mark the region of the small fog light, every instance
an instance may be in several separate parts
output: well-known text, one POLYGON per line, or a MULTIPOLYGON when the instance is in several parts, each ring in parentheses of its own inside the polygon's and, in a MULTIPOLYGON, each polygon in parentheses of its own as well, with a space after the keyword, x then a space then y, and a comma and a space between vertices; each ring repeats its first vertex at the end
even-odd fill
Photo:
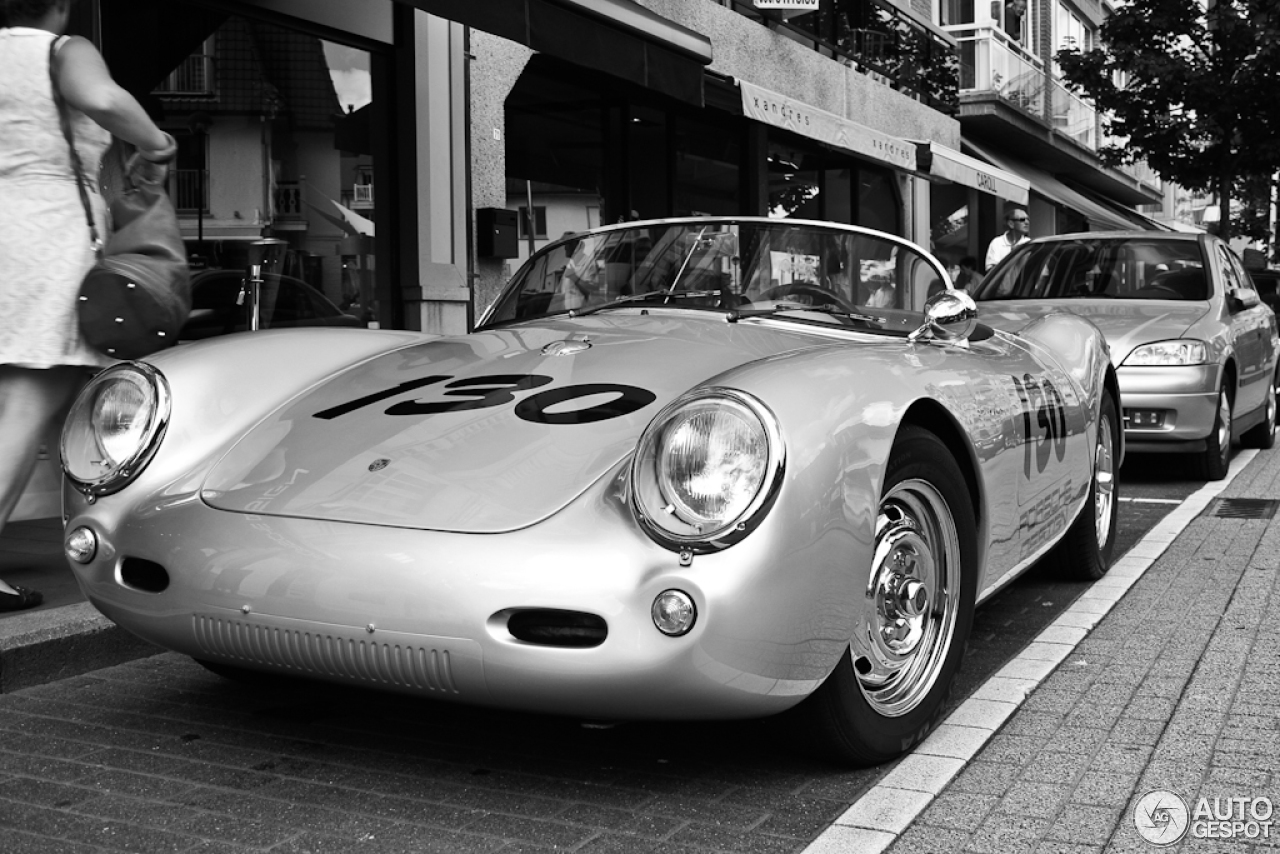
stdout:
POLYGON ((64 550, 66 555, 70 560, 82 564, 86 564, 93 560, 97 549, 97 537, 89 527, 80 526, 68 533, 65 540, 64 550))
POLYGON ((697 612, 692 598, 680 590, 665 590, 656 597, 651 609, 651 614, 656 627, 665 634, 671 636, 680 636, 690 632, 696 620, 697 612))

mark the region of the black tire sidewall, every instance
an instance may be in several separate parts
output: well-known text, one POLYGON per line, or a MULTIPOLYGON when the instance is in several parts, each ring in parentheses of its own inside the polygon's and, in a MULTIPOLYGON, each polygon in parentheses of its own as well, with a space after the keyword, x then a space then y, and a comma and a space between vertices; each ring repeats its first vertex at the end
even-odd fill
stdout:
POLYGON ((1218 436, 1222 426, 1221 407, 1222 398, 1226 396, 1228 412, 1231 408, 1232 402, 1224 387, 1221 387, 1215 402, 1215 415, 1211 431, 1206 440, 1206 448, 1200 458, 1201 475, 1206 479, 1216 481, 1224 478, 1230 462, 1231 435, 1229 430, 1225 447, 1219 443, 1218 436))

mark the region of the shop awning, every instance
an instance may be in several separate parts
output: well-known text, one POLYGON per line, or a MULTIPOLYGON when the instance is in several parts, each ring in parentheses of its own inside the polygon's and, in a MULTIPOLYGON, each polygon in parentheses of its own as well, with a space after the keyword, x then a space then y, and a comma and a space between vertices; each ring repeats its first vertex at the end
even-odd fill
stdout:
POLYGON ((913 171, 917 170, 917 152, 914 144, 789 97, 739 79, 738 84, 741 90, 743 114, 748 117, 866 157, 885 162, 897 168, 913 171))
POLYGON ((1032 190, 1056 203, 1080 213, 1088 220, 1091 230, 1151 230, 1150 223, 1140 220, 1137 216, 1130 218, 1111 208, 1098 203, 1066 185, 1049 173, 1008 155, 999 154, 965 139, 964 144, 982 158, 1003 169, 1020 175, 1028 181, 1032 190))
POLYGON ((580 66, 603 71, 699 106, 703 106, 703 68, 711 62, 711 44, 709 38, 667 19, 630 0, 398 0, 435 15, 505 38, 580 66))
POLYGON ((932 141, 913 141, 917 148, 917 160, 923 172, 994 195, 1011 202, 1026 204, 1029 198, 1030 182, 1018 175, 993 166, 983 161, 932 141))

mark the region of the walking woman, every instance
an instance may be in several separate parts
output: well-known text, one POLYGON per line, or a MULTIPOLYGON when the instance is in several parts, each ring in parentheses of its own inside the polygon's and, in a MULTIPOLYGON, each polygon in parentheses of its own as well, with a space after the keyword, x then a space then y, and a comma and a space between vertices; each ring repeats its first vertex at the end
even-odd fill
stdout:
MULTIPOLYGON (((78 331, 75 308, 80 281, 94 260, 86 219, 52 87, 56 86, 68 106, 73 136, 90 184, 113 134, 137 146, 141 155, 134 167, 139 179, 160 181, 176 151, 175 141, 152 121, 135 98, 113 81, 98 50, 84 38, 64 36, 73 0, 0 0, 0 531, 7 522, 33 471, 39 446, 90 373, 110 361, 86 346, 78 331)), ((41 593, 0 581, 0 613, 39 605, 41 593)), ((100 233, 106 234, 106 205, 93 187, 90 195, 100 233)))

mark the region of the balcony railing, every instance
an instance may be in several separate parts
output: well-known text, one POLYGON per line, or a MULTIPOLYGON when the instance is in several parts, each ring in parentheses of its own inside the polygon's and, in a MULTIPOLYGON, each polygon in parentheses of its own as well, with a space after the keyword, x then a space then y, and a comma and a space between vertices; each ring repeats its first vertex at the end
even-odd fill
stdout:
MULTIPOLYGON (((1115 168, 1139 182, 1158 189, 1163 187, 1162 179, 1144 160, 1130 164, 1119 164, 1115 168)), ((1120 146, 1124 145, 1123 139, 1101 134, 1101 145, 1120 146)))
POLYGON ((195 54, 188 57, 162 81, 160 85, 154 90, 155 94, 175 96, 208 96, 214 94, 214 59, 213 55, 195 54))
POLYGON ((276 184, 274 192, 274 214, 277 220, 300 220, 304 218, 302 206, 302 198, 300 181, 281 181, 276 184))
POLYGON ((209 212, 208 197, 208 174, 206 170, 177 169, 169 171, 170 193, 176 212, 189 215, 209 212))
POLYGON ((1056 130, 1092 151, 1096 151, 1098 147, 1098 122, 1097 111, 1093 106, 1070 91, 1058 80, 1050 80, 1052 122, 1056 130))
POLYGON ((1038 58, 1026 52, 998 29, 988 26, 963 25, 946 28, 958 39, 961 61, 960 92, 993 92, 1003 100, 1039 118, 1044 118, 1046 79, 1044 67, 1038 58))
POLYGON ((959 64, 956 47, 944 33, 931 28, 886 0, 824 0, 819 11, 783 18, 759 11, 750 0, 713 0, 718 3, 828 57, 843 62, 875 79, 940 111, 952 115, 958 111, 957 79, 959 64))

